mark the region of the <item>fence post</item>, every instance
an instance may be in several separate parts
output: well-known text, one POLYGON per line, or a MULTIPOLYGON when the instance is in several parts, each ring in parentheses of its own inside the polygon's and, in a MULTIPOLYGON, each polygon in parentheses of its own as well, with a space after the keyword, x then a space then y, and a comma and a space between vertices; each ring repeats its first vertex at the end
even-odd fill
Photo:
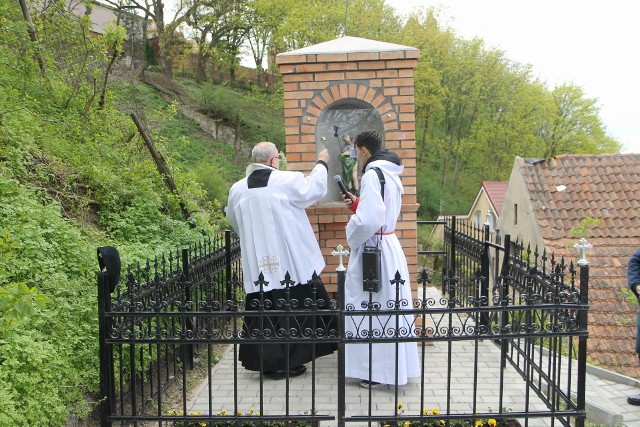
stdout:
MULTIPOLYGON (((185 321, 183 325, 184 329, 193 331, 194 327, 192 317, 188 316, 189 306, 186 302, 191 302, 192 298, 190 286, 189 255, 189 249, 182 249, 183 284, 185 293, 184 310, 184 317, 185 321)), ((193 343, 182 344, 182 357, 185 370, 193 370, 193 343)), ((183 334, 186 338, 186 335, 183 330, 183 334)))
MULTIPOLYGON (((340 300, 340 314, 338 317, 338 327, 339 335, 341 339, 338 344, 338 426, 344 427, 345 423, 344 419, 346 407, 345 376, 345 353, 344 355, 345 345, 344 341, 345 333, 344 323, 345 307, 346 302, 343 296, 340 300)), ((349 255, 349 251, 345 249, 340 243, 336 248, 336 250, 331 252, 331 256, 338 256, 338 265, 336 269, 337 275, 337 279, 338 295, 345 296, 345 291, 346 269, 343 264, 343 256, 349 255)))
POLYGON ((455 298, 456 294, 455 279, 456 253, 456 216, 451 216, 451 240, 450 251, 449 270, 447 276, 447 281, 448 289, 447 289, 449 304, 449 308, 455 307, 455 298))
POLYGON ((111 427, 111 422, 107 420, 112 414, 115 392, 115 385, 113 367, 113 348, 106 341, 111 329, 111 318, 105 314, 110 311, 111 297, 109 280, 107 271, 98 272, 98 305, 99 327, 99 347, 100 369, 100 397, 103 399, 100 405, 100 412, 101 427, 111 427))
MULTIPOLYGON (((503 307, 501 314, 501 329, 502 333, 507 330, 508 322, 508 312, 504 310, 509 304, 508 298, 509 294, 509 268, 511 243, 510 242, 510 235, 506 234, 504 237, 504 252, 502 265, 500 273, 500 277, 502 278, 501 301, 501 307, 503 307)), ((501 370, 506 369, 506 359, 508 347, 508 340, 504 339, 501 339, 501 370)))
POLYGON ((345 425, 346 402, 345 379, 345 325, 346 302, 344 297, 345 293, 345 280, 338 280, 338 287, 339 302, 338 329, 339 336, 338 347, 338 427, 344 427, 345 425))
MULTIPOLYGON (((579 337, 578 360, 577 405, 577 409, 584 414, 577 417, 576 422, 576 427, 584 427, 586 416, 585 394, 586 388, 586 373, 587 343, 588 335, 584 334, 579 337)), ((582 306, 579 310, 579 330, 585 333, 588 329, 588 307, 589 263, 584 257, 578 261, 580 278, 580 305, 582 306)))
MULTIPOLYGON (((483 251, 481 259, 481 274, 482 276, 480 294, 482 306, 488 306, 489 300, 489 286, 490 264, 490 257, 489 250, 490 252, 489 239, 489 225, 488 223, 484 225, 483 247, 483 251)), ((489 327, 489 312, 483 312, 480 317, 480 324, 486 327, 489 327)))
POLYGON ((232 301, 232 291, 231 287, 232 275, 231 248, 232 244, 231 237, 231 231, 226 229, 224 233, 225 237, 225 261, 226 295, 226 301, 232 301))

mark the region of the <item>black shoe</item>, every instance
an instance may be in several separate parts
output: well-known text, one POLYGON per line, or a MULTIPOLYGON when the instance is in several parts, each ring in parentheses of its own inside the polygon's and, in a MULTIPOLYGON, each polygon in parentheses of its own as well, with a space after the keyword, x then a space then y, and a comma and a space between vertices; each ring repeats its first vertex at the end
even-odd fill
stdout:
POLYGON ((631 396, 627 398, 627 402, 632 405, 639 406, 640 406, 640 395, 634 395, 636 396, 631 396))
POLYGON ((366 388, 370 388, 374 389, 379 388, 385 385, 381 383, 372 381, 370 382, 366 380, 363 380, 359 383, 360 387, 366 388))
MULTIPOLYGON (((277 370, 275 371, 265 372, 264 375, 272 379, 283 379, 287 377, 287 373, 286 370, 277 370)), ((305 365, 301 365, 290 369, 288 375, 290 378, 299 376, 305 373, 307 369, 305 365)))

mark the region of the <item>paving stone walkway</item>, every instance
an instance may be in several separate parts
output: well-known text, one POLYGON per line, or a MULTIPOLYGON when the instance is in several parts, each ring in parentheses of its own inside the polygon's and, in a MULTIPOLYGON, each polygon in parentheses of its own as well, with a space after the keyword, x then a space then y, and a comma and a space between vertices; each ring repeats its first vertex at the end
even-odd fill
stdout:
MULTIPOLYGON (((530 393, 527 407, 526 385, 521 377, 509 363, 501 375, 499 364, 499 348, 490 340, 478 341, 477 350, 474 341, 453 341, 449 351, 447 342, 439 341, 423 347, 420 352, 423 357, 424 389, 420 379, 413 379, 406 385, 398 387, 397 395, 394 387, 386 386, 373 390, 370 400, 368 389, 361 388, 357 379, 346 379, 346 416, 392 414, 396 403, 402 401, 404 414, 418 414, 422 409, 447 411, 447 367, 451 353, 451 384, 448 404, 450 413, 473 413, 473 394, 474 374, 477 374, 476 408, 478 412, 485 411, 497 412, 500 406, 499 398, 500 380, 504 388, 502 407, 514 411, 548 411, 535 394, 530 393), (478 370, 474 372, 476 358, 478 370)), ((314 366, 310 362, 306 374, 286 381, 265 378, 261 383, 258 373, 243 369, 239 363, 235 363, 234 348, 230 346, 219 363, 213 367, 211 376, 213 385, 211 390, 206 380, 191 394, 187 409, 191 412, 216 413, 222 410, 234 412, 234 401, 238 402, 238 410, 247 414, 251 409, 264 414, 284 414, 287 410, 291 414, 308 414, 314 411, 336 417, 338 401, 338 363, 337 353, 317 359, 314 366)), ((589 366, 587 377, 587 413, 590 420, 610 426, 640 427, 640 408, 630 405, 625 401, 628 395, 640 394, 640 384, 637 380, 589 366)), ((533 427, 551 426, 550 420, 530 419, 528 426, 533 427)), ((322 422, 322 427, 338 425, 335 420, 322 422)), ((349 426, 364 426, 368 423, 348 422, 349 426)), ((576 390, 576 377, 571 390, 576 390)), ((567 372, 566 360, 563 369, 567 372)), ((573 372, 578 372, 574 364, 573 372)))

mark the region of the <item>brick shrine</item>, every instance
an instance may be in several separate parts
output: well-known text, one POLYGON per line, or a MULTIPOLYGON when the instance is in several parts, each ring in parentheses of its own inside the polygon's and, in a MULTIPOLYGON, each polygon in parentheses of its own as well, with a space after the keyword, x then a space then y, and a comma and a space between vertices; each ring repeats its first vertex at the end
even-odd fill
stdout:
MULTIPOLYGON (((340 146, 338 126, 331 127, 326 114, 342 117, 343 128, 346 120, 353 118, 383 133, 385 147, 399 155, 405 168, 401 177, 404 189, 403 204, 396 230, 407 259, 412 287, 416 290, 418 270, 417 245, 416 149, 415 134, 414 73, 420 52, 415 48, 349 36, 277 55, 276 59, 283 81, 287 165, 289 169, 307 173, 313 168, 322 137, 330 141, 329 151, 340 152, 331 138, 333 132, 340 146), (366 122, 362 121, 368 108, 371 112, 366 122)), ((340 163, 332 158, 329 167, 329 195, 315 206, 306 210, 316 233, 327 264, 322 276, 328 292, 336 294, 337 290, 337 277, 334 273, 339 261, 331 253, 340 243, 347 248, 345 227, 351 213, 340 200, 337 187, 332 178, 340 163)))

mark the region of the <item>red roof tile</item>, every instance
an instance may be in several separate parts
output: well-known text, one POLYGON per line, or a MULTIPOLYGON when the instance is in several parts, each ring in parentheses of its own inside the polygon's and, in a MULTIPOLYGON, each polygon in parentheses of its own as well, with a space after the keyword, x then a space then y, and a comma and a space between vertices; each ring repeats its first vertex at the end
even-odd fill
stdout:
POLYGON ((640 245, 640 154, 609 154, 605 155, 564 155, 545 161, 536 161, 517 159, 530 194, 530 199, 548 252, 556 255, 575 258, 576 252, 573 246, 577 239, 570 237, 571 229, 577 227, 582 219, 589 217, 598 219, 599 223, 587 232, 588 241, 594 246, 587 256, 590 263, 589 296, 590 304, 588 354, 590 361, 604 368, 640 379, 640 368, 635 350, 636 320, 637 305, 628 301, 621 291, 627 287, 626 268, 631 255, 640 245))
POLYGON ((489 199, 495 208, 498 215, 498 217, 501 213, 506 193, 507 192, 508 182, 504 181, 483 181, 482 185, 489 199))

